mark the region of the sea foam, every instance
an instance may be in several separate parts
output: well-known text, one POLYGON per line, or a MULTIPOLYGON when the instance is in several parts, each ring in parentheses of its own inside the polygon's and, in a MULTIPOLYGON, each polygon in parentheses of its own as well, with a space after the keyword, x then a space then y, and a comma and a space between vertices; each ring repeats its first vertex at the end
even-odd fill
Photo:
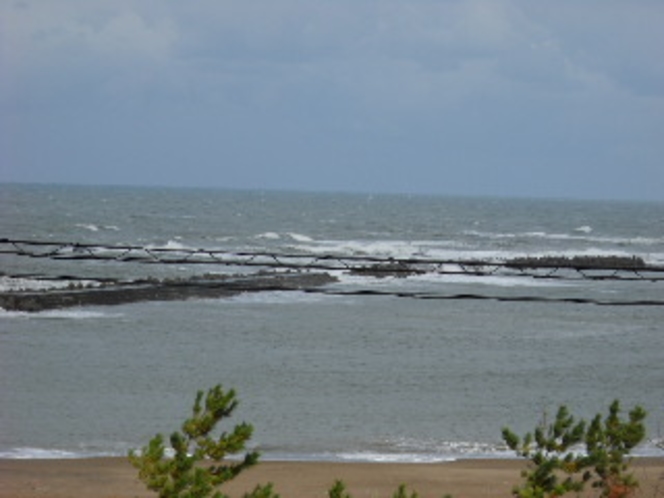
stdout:
POLYGON ((122 314, 116 313, 108 313, 97 311, 85 310, 78 308, 73 308, 58 310, 49 310, 37 312, 11 311, 0 308, 0 318, 35 319, 60 320, 72 320, 93 319, 117 317, 122 316, 122 314))

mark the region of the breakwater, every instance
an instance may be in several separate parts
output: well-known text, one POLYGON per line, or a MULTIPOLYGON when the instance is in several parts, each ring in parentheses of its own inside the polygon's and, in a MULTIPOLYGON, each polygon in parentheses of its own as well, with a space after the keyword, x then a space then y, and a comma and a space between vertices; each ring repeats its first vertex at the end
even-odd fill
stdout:
POLYGON ((327 273, 274 272, 262 273, 252 275, 232 276, 199 276, 188 279, 160 280, 154 279, 126 282, 106 283, 102 285, 81 287, 74 285, 61 289, 53 289, 37 291, 13 291, 0 293, 0 307, 8 311, 37 312, 47 310, 81 306, 102 305, 115 305, 146 301, 184 300, 194 298, 214 298, 227 297, 248 292, 301 290, 325 285, 337 280, 327 273))

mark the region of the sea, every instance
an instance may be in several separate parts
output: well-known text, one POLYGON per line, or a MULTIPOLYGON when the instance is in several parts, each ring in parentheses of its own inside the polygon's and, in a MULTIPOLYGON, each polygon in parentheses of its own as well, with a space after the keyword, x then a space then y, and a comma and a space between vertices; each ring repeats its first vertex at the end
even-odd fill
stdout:
POLYGON ((126 246, 177 251, 202 250, 246 255, 233 266, 220 261, 201 264, 64 259, 0 253, 0 290, 47 289, 66 285, 53 277, 66 276, 87 286, 99 278, 188 278, 202 274, 249 274, 263 268, 244 264, 255 254, 315 256, 320 262, 338 258, 367 258, 371 261, 422 260, 447 262, 420 274, 376 276, 329 269, 338 280, 317 291, 264 291, 219 298, 70 308, 31 313, 0 310, 0 458, 35 458, 121 456, 146 444, 156 433, 171 434, 190 413, 196 392, 220 384, 236 391, 240 403, 232 418, 221 422, 223 431, 244 420, 255 427, 249 447, 260 451, 264 460, 430 462, 475 458, 515 458, 501 440, 503 426, 522 434, 552 419, 561 404, 580 419, 608 413, 609 403, 618 398, 625 413, 638 404, 647 410, 647 439, 635 452, 640 455, 662 455, 664 418, 664 282, 640 277, 638 270, 592 279, 585 272, 502 272, 479 273, 453 262, 502 262, 517 258, 625 257, 664 266, 664 203, 650 202, 556 200, 171 188, 103 187, 4 184, 0 186, 0 239, 107 247, 126 246))

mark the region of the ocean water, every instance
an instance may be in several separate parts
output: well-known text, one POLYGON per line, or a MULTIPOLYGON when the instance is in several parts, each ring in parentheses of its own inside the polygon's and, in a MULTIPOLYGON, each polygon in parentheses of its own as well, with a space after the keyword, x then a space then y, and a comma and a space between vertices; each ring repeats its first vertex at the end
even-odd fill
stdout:
MULTIPOLYGON (((340 281, 325 288, 331 292, 267 292, 224 298, 64 309, 31 314, 0 311, 0 457, 23 458, 121 455, 146 443, 156 432, 171 433, 189 413, 196 391, 218 384, 237 389, 241 404, 232 423, 244 420, 255 426, 252 444, 268 459, 399 461, 428 461, 510 455, 501 444, 500 431, 506 425, 521 433, 531 429, 563 404, 583 418, 602 412, 618 397, 626 409, 640 403, 648 412, 649 441, 638 452, 653 455, 664 431, 664 306, 609 304, 664 299, 664 282, 545 278, 499 274, 488 276, 436 273, 379 279, 334 271, 340 281), (441 298, 463 294, 510 299, 412 299, 411 293, 441 298), (591 299, 608 305, 565 302, 567 298, 591 299), (513 297, 549 299, 539 301, 517 300, 513 297)), ((653 265, 664 265, 664 203, 643 203, 447 198, 442 197, 131 188, 1 185, 2 238, 164 248, 364 257, 502 261, 521 256, 636 256, 653 265)), ((257 270, 238 266, 134 263, 103 261, 59 261, 0 254, 2 289, 47 288, 55 283, 27 275, 127 278, 189 276, 206 272, 235 273, 257 270)))

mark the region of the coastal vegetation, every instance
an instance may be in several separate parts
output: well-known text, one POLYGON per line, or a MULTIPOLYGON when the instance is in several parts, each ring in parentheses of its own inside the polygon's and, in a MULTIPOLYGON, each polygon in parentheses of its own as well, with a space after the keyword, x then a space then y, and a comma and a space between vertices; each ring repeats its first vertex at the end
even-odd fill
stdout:
MULTIPOLYGON (((622 418, 620 404, 617 399, 610 405, 608 416, 597 415, 589 422, 575 419, 564 405, 559 408, 551 424, 541 423, 532 431, 521 437, 508 428, 503 428, 502 437, 507 446, 519 456, 528 460, 530 465, 522 472, 523 482, 515 486, 512 493, 515 498, 551 498, 584 491, 588 486, 602 498, 629 498, 635 495, 639 484, 630 468, 630 453, 645 437, 645 424, 646 413, 639 405, 628 412, 627 418, 622 418)), ((220 384, 205 392, 199 391, 196 396, 191 416, 184 421, 180 429, 172 433, 167 448, 163 435, 157 434, 139 451, 130 451, 129 456, 130 463, 138 469, 139 479, 161 498, 226 498, 218 488, 258 462, 259 454, 256 450, 244 453, 253 432, 253 426, 243 422, 217 436, 213 435, 219 422, 231 417, 238 404, 235 390, 225 391, 220 384), (225 459, 229 455, 235 457, 229 462, 225 459)), ((243 498, 279 498, 271 484, 256 485, 253 490, 245 494, 243 498)), ((341 480, 336 480, 328 492, 329 498, 353 498, 341 480)), ((400 485, 391 498, 417 498, 417 493, 407 490, 406 485, 400 485)))
MULTIPOLYGON (((150 490, 158 492, 159 498, 220 498, 224 496, 218 491, 218 487, 234 478, 244 470, 256 464, 259 456, 258 451, 247 452, 239 462, 226 463, 225 458, 229 455, 236 455, 243 452, 253 432, 253 427, 246 423, 236 424, 231 432, 223 432, 218 438, 212 435, 218 423, 223 419, 231 417, 238 404, 234 390, 224 391, 220 384, 208 390, 203 401, 204 391, 198 391, 192 411, 192 415, 183 422, 181 430, 173 432, 170 437, 170 450, 168 455, 162 434, 158 434, 139 452, 130 451, 129 460, 139 471, 139 477, 150 490), (207 465, 198 465, 203 461, 207 465)), ((249 496, 253 498, 268 498, 273 496, 270 485, 257 487, 249 496)))
POLYGON ((521 438, 507 428, 503 429, 503 438, 507 445, 520 456, 529 459, 532 465, 523 472, 524 483, 514 488, 514 496, 521 498, 543 498, 563 495, 567 493, 584 491, 587 483, 599 491, 602 498, 626 498, 633 495, 638 487, 638 482, 629 468, 629 454, 645 437, 644 421, 647 414, 639 405, 630 411, 626 420, 620 418, 620 403, 616 400, 609 406, 609 414, 604 418, 598 413, 589 424, 584 420, 576 421, 565 406, 560 407, 552 424, 538 427, 521 438))

